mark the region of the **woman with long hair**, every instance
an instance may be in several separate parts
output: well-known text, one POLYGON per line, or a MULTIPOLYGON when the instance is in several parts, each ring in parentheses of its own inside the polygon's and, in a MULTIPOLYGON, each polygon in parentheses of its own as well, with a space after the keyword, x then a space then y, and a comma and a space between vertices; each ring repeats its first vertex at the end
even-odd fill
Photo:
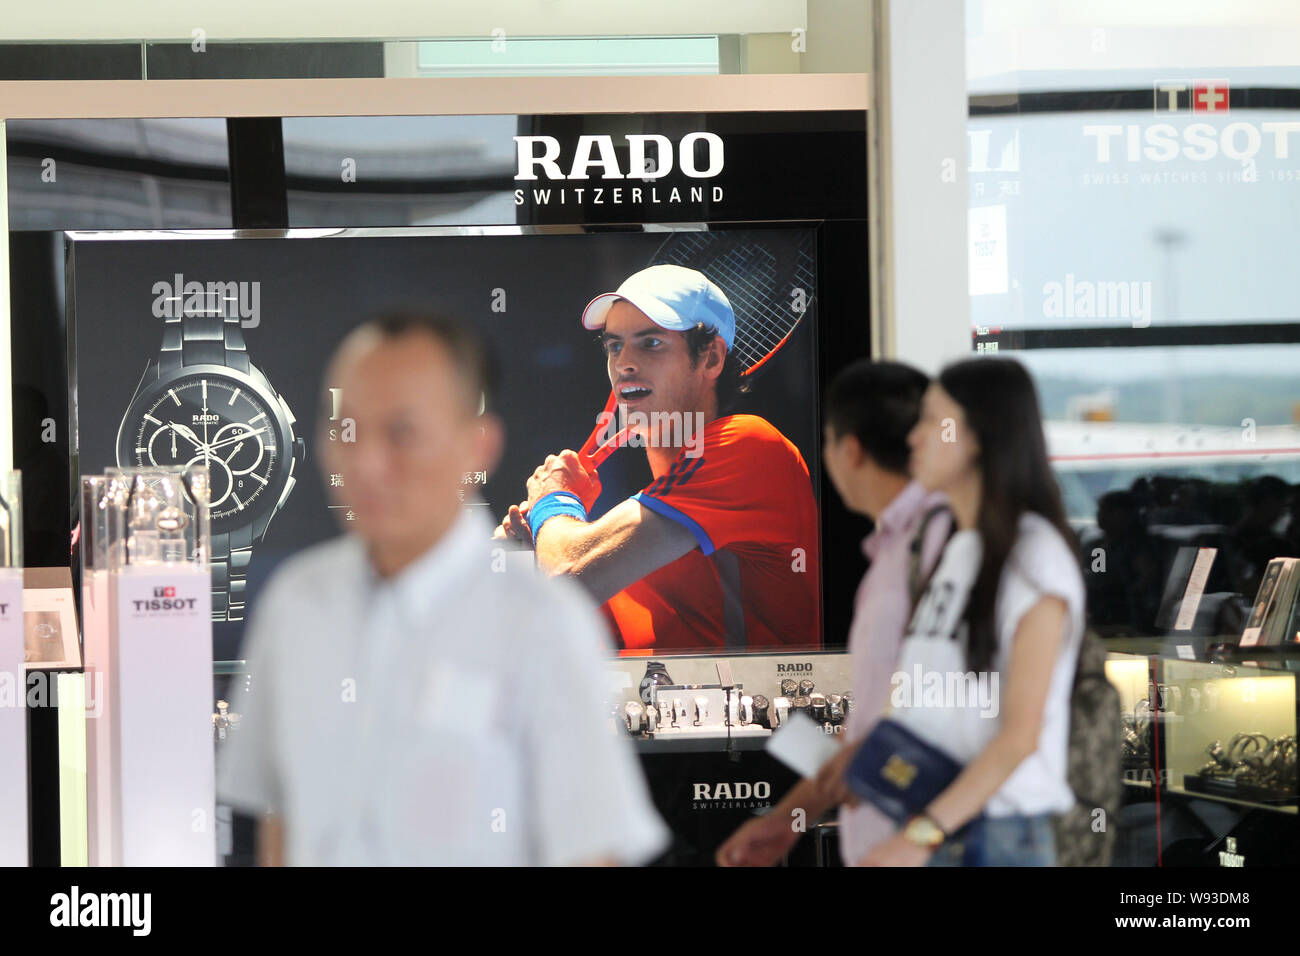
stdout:
POLYGON ((860 863, 871 865, 1054 865, 1055 855, 1051 817, 1074 806, 1066 774, 1071 686, 1084 626, 1084 584, 1055 479, 1050 471, 1035 388, 1022 365, 1010 359, 981 358, 951 364, 926 391, 919 422, 909 436, 912 474, 925 488, 946 493, 957 526, 913 611, 894 680, 890 716, 917 737, 963 766, 953 782, 860 863))

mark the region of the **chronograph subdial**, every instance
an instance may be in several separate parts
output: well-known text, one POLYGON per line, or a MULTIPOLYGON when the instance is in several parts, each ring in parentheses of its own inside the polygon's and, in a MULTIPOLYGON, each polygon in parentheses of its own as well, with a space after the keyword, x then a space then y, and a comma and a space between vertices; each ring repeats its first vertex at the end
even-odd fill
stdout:
POLYGON ((147 448, 148 462, 155 465, 171 465, 186 460, 201 448, 201 439, 197 439, 190 429, 172 422, 165 422, 155 428, 149 439, 147 448))
POLYGON ((273 506, 266 491, 281 465, 276 421, 254 389, 229 378, 211 375, 180 376, 139 408, 132 444, 127 450, 132 464, 162 466, 208 466, 210 474, 210 506, 215 534, 229 521, 249 520, 247 516, 273 506))
POLYGON ((233 476, 242 476, 250 474, 261 465, 264 455, 264 438, 270 427, 264 424, 259 428, 242 422, 236 422, 222 426, 214 435, 210 448, 214 457, 220 458, 233 476))

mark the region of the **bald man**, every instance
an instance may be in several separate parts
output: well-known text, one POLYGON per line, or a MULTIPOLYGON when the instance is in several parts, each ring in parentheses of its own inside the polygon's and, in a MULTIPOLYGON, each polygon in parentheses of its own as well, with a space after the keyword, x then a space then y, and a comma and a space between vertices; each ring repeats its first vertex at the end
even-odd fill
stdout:
POLYGON ((340 393, 338 439, 322 435, 324 472, 344 476, 331 493, 356 515, 344 535, 298 554, 279 569, 253 608, 246 652, 255 693, 222 757, 220 796, 233 806, 262 815, 259 854, 263 862, 305 865, 511 865, 644 862, 661 850, 668 836, 649 799, 630 743, 610 732, 601 669, 604 641, 600 618, 576 585, 503 564, 491 549, 492 526, 482 508, 464 507, 458 495, 464 473, 493 468, 502 451, 503 427, 491 411, 493 367, 481 340, 456 322, 403 312, 368 322, 343 341, 326 379, 340 393), (541 678, 564 674, 563 688, 541 678), (546 720, 536 719, 543 694, 546 720))

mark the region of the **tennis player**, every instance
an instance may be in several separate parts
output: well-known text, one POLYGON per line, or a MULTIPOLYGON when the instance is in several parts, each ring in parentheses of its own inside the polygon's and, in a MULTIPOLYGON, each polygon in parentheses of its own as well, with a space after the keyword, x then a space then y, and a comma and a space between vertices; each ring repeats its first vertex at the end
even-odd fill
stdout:
POLYGON ((820 644, 818 524, 809 471, 798 449, 763 417, 723 414, 740 389, 740 368, 732 354, 736 320, 725 294, 700 272, 675 265, 655 265, 630 276, 616 291, 594 297, 582 314, 584 328, 600 331, 610 380, 629 424, 629 445, 644 447, 653 477, 650 484, 594 521, 587 515, 600 493, 599 477, 571 449, 547 457, 527 481, 527 501, 512 507, 496 533, 534 544, 539 565, 549 573, 572 575, 599 602, 625 650, 772 648, 820 644))

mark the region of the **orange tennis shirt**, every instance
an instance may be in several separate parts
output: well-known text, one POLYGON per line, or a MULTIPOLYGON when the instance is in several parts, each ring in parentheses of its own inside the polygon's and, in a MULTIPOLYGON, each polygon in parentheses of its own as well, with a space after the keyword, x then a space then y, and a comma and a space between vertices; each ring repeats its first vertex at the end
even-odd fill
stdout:
POLYGON ((804 647, 821 645, 819 549, 819 523, 808 468, 798 449, 767 421, 754 415, 732 415, 708 422, 694 451, 685 448, 667 471, 632 498, 648 509, 690 530, 698 548, 653 572, 617 594, 602 607, 623 648, 664 650, 804 647))

